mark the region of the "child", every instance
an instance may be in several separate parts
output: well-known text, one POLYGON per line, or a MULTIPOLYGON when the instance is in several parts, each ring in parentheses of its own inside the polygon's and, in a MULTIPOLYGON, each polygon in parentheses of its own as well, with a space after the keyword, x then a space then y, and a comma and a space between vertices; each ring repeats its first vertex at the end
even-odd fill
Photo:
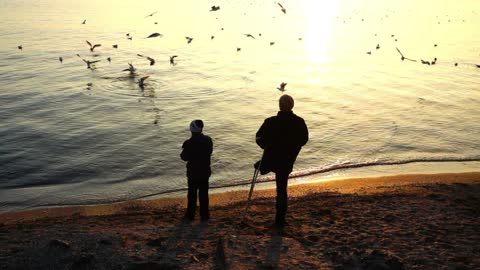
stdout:
POLYGON ((186 168, 187 166, 188 192, 187 198, 188 200, 188 204, 185 218, 191 222, 194 218, 196 209, 197 191, 199 199, 201 220, 206 222, 209 218, 209 197, 208 199, 209 178, 211 174, 210 161, 213 148, 212 138, 201 133, 204 125, 202 120, 193 120, 190 124, 191 138, 185 141, 182 146, 183 149, 181 155, 182 160, 187 161, 186 168))

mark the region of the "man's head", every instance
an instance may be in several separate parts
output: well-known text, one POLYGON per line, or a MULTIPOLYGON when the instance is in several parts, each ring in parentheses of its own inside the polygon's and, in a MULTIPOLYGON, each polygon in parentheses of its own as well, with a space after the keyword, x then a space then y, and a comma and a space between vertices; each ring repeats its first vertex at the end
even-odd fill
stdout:
POLYGON ((203 121, 201 120, 193 120, 190 124, 190 131, 193 133, 201 133, 204 126, 203 121))
POLYGON ((287 112, 291 111, 294 106, 294 101, 292 97, 288 95, 284 94, 286 95, 282 95, 279 100, 279 105, 280 111, 285 112, 287 112))

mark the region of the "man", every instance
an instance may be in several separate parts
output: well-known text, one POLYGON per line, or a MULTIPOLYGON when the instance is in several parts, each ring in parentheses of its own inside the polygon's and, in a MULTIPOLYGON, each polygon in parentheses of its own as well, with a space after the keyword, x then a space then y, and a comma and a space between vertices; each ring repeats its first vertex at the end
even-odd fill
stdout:
POLYGON ((191 138, 185 141, 182 146, 181 159, 187 162, 188 196, 187 194, 188 203, 185 218, 190 221, 194 220, 197 202, 197 191, 199 199, 201 220, 206 222, 209 218, 209 204, 208 191, 209 185, 208 181, 211 174, 210 161, 213 148, 212 139, 202 133, 204 125, 202 120, 193 120, 190 124, 191 138))
POLYGON ((280 110, 277 115, 266 119, 256 134, 256 142, 264 151, 261 167, 261 173, 264 174, 271 171, 275 172, 276 188, 276 210, 275 223, 278 227, 286 225, 285 217, 287 210, 287 196, 288 177, 293 168, 293 165, 301 149, 308 141, 308 130, 304 120, 296 115, 292 111, 295 102, 292 97, 288 95, 282 95, 279 100, 279 106, 280 110))

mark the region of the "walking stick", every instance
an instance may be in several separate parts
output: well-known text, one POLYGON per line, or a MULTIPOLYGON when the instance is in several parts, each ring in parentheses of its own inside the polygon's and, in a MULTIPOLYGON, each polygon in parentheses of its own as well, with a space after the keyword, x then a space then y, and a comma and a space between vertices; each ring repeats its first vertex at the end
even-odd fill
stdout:
POLYGON ((241 224, 242 223, 244 223, 248 210, 250 206, 251 199, 253 195, 254 186, 255 186, 258 176, 258 175, 260 172, 260 170, 263 158, 263 153, 259 163, 258 168, 255 168, 253 176, 249 193, 248 198, 246 203, 246 207, 244 213, 241 224))

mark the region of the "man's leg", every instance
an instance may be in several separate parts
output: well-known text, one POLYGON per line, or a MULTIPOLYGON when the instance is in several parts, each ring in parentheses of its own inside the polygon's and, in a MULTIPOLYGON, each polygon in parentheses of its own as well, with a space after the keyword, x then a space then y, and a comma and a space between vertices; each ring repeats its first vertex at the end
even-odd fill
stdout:
POLYGON ((277 194, 276 199, 276 215, 275 222, 278 224, 284 224, 285 222, 285 218, 287 210, 287 202, 288 196, 287 191, 288 181, 288 177, 289 173, 281 172, 280 173, 276 173, 276 190, 277 194))
POLYGON ((209 201, 208 192, 209 186, 208 177, 207 179, 203 179, 199 185, 199 194, 200 212, 201 220, 205 221, 209 219, 209 201))
POLYGON ((195 180, 188 178, 188 192, 187 197, 188 201, 187 206, 187 210, 185 216, 187 219, 192 220, 194 219, 196 209, 197 193, 198 188, 195 180))

